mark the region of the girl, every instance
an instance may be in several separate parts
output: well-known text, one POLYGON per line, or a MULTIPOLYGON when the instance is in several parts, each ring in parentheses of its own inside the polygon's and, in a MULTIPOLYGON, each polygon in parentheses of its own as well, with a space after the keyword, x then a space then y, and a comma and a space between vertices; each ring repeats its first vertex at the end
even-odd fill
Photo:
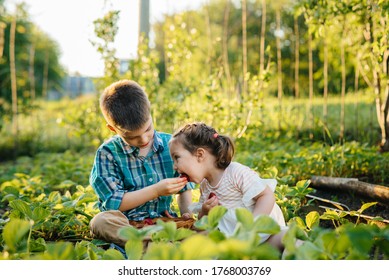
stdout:
MULTIPOLYGON (((186 125, 175 133, 169 143, 170 152, 174 163, 174 167, 183 177, 187 177, 188 181, 199 183, 201 196, 197 207, 193 210, 198 213, 199 219, 210 211, 214 207, 219 204, 229 209, 219 223, 219 229, 228 236, 232 234, 237 223, 235 212, 235 208, 247 208, 253 213, 254 217, 260 215, 269 215, 285 230, 285 220, 280 208, 275 202, 274 191, 277 183, 276 179, 261 179, 257 173, 248 167, 236 162, 231 162, 234 155, 234 144, 229 137, 218 134, 214 128, 198 122, 186 125)), ((282 251, 283 246, 281 241, 285 231, 281 232, 275 235, 261 234, 261 242, 268 242, 282 251)))

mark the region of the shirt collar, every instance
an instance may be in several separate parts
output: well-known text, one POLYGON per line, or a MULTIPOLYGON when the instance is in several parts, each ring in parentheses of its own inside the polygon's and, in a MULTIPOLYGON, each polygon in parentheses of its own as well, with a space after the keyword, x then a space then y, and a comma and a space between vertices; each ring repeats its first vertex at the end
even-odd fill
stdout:
MULTIPOLYGON (((125 142, 123 140, 120 136, 117 135, 118 140, 120 143, 122 147, 124 152, 127 154, 133 154, 134 156, 138 156, 139 152, 139 148, 137 147, 131 146, 125 142)), ((163 142, 163 141, 159 133, 155 130, 154 131, 154 139, 152 149, 155 152, 161 151, 164 149, 163 142)))

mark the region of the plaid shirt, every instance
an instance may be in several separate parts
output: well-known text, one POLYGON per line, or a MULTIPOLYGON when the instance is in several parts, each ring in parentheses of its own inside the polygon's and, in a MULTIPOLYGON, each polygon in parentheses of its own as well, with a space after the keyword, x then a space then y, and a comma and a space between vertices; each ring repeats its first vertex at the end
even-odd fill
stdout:
MULTIPOLYGON (((95 160, 90 176, 90 184, 94 189, 99 198, 98 206, 101 211, 119 209, 124 193, 135 191, 156 183, 162 179, 176 177, 179 175, 173 168, 173 162, 170 155, 168 143, 172 135, 155 131, 153 145, 146 157, 138 156, 139 152, 139 148, 130 146, 123 141, 117 134, 99 147, 96 153, 95 160)), ((129 218, 127 219, 139 221, 149 217, 152 218, 161 217, 164 211, 168 210, 171 215, 176 216, 176 214, 171 210, 172 196, 162 196, 123 213, 129 218)), ((180 192, 195 188, 193 183, 188 183, 180 192)))

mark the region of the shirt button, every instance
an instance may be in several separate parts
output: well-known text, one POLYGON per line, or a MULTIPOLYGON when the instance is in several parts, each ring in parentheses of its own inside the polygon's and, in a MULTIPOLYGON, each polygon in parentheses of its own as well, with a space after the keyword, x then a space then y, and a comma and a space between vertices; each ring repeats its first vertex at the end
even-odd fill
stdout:
POLYGON ((151 178, 149 178, 149 182, 152 182, 154 180, 151 178))

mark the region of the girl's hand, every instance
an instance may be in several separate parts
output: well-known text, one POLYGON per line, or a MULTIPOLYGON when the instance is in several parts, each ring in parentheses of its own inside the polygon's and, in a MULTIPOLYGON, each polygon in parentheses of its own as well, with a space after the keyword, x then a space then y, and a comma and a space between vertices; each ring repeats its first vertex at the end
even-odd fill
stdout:
POLYGON ((167 178, 169 179, 164 179, 160 181, 156 184, 155 183, 154 188, 156 192, 158 197, 161 196, 166 196, 178 193, 181 189, 185 187, 185 186, 188 182, 186 178, 167 178))
POLYGON ((219 203, 217 196, 210 196, 210 198, 208 199, 203 203, 201 213, 202 211, 202 216, 204 215, 208 215, 209 211, 214 207, 218 205, 219 203))

